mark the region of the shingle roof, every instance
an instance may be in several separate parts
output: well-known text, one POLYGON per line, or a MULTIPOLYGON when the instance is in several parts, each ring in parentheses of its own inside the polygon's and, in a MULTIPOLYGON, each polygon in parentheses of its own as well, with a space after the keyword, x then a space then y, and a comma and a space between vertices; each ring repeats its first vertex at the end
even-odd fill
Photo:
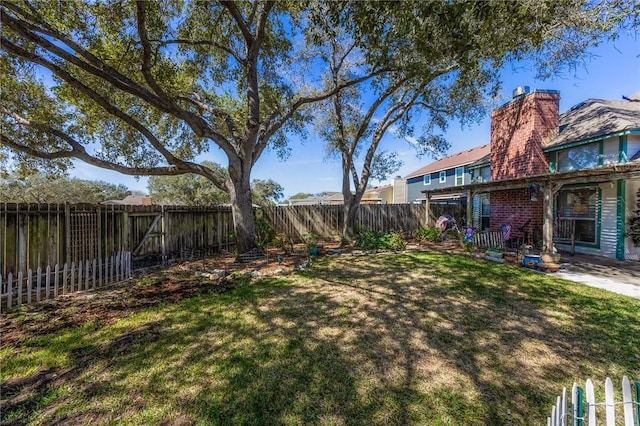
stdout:
POLYGON ((628 130, 640 129, 640 91, 629 98, 621 100, 588 99, 560 115, 559 122, 559 134, 544 145, 545 149, 557 147, 567 144, 591 139, 628 130))
POLYGON ((468 150, 456 153, 433 162, 405 176, 406 179, 431 173, 449 169, 472 163, 482 158, 486 155, 490 153, 490 144, 485 144, 468 150))

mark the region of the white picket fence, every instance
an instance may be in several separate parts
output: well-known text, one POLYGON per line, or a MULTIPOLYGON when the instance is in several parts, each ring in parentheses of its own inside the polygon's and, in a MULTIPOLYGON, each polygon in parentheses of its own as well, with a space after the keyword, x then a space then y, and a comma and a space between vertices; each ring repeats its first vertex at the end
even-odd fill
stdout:
POLYGON ((596 402, 593 382, 588 378, 584 390, 574 382, 571 393, 571 401, 568 401, 567 388, 563 389, 562 396, 558 396, 550 416, 547 421, 547 426, 596 426, 596 409, 604 410, 605 426, 616 426, 616 405, 622 409, 621 419, 624 418, 624 423, 617 423, 626 426, 638 426, 640 422, 640 382, 635 382, 635 399, 633 398, 631 383, 625 375, 622 380, 622 401, 616 401, 613 382, 608 376, 605 381, 605 402, 596 402))
POLYGON ((4 279, 0 274, 0 309, 36 302, 79 291, 94 289, 127 279, 132 277, 131 258, 131 252, 118 252, 107 259, 97 259, 68 263, 61 266, 57 264, 52 268, 48 265, 44 271, 39 267, 35 272, 29 269, 25 275, 21 270, 15 278, 11 272, 4 279))

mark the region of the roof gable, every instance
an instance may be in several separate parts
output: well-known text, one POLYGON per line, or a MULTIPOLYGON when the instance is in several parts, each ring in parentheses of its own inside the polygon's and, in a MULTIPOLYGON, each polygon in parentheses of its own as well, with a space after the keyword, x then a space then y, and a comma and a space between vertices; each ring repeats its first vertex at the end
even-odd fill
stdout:
POLYGON ((640 129, 640 92, 625 100, 613 100, 589 99, 577 105, 560 115, 558 134, 544 145, 544 149, 557 148, 570 143, 595 139, 609 135, 627 131, 640 129))

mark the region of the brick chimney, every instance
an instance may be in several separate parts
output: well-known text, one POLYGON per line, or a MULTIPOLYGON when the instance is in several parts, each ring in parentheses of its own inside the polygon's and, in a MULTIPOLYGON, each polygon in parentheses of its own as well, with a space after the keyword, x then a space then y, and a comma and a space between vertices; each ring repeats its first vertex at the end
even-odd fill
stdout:
POLYGON ((543 142, 558 132, 559 120, 559 102, 560 96, 558 91, 544 90, 537 90, 529 92, 528 87, 522 87, 514 90, 514 99, 507 104, 493 111, 491 115, 491 180, 497 180, 515 178, 545 173, 549 170, 548 162, 542 150, 543 142))
MULTIPOLYGON (((560 96, 558 91, 529 91, 527 86, 515 89, 513 100, 507 104, 493 111, 491 115, 491 180, 496 180, 516 178, 547 173, 549 169, 548 162, 542 150, 545 141, 557 134, 559 123, 559 102, 560 96)), ((511 225, 513 237, 525 238, 521 241, 531 245, 542 231, 543 203, 541 197, 536 201, 531 200, 527 188, 500 191, 493 191, 490 196, 490 229, 499 231, 502 225, 511 225)))

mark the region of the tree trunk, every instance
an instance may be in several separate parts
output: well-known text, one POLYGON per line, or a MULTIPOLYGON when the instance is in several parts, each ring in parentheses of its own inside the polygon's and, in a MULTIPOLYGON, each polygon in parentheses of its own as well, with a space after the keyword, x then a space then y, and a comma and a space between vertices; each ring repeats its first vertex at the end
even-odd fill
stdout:
POLYGON ((344 214, 343 216, 342 233, 342 243, 344 244, 348 242, 353 240, 356 234, 356 225, 355 223, 358 204, 353 201, 355 201, 353 195, 349 193, 349 195, 344 197, 345 201, 343 210, 344 214))
POLYGON ((230 164, 229 169, 230 178, 228 184, 232 208, 232 213, 234 224, 234 232, 238 254, 246 253, 257 246, 254 215, 250 187, 250 170, 245 170, 241 167, 234 166, 230 164))

